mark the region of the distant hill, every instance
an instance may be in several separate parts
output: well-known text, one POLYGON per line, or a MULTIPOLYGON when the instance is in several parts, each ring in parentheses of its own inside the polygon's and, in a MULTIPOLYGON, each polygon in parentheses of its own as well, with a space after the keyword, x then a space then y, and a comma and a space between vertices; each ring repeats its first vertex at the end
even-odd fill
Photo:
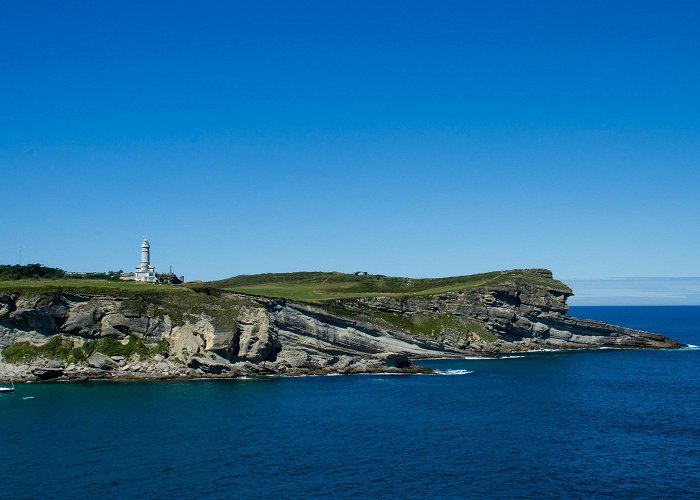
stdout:
POLYGON ((494 286, 511 284, 517 282, 531 283, 553 290, 571 294, 571 289, 560 281, 553 279, 550 271, 542 269, 523 269, 441 278, 421 278, 393 277, 381 275, 358 275, 333 272, 314 272, 272 273, 253 275, 242 275, 226 279, 204 283, 205 286, 252 295, 281 298, 305 302, 320 303, 341 298, 368 297, 380 295, 389 296, 432 295, 447 292, 464 290, 482 286, 494 286))

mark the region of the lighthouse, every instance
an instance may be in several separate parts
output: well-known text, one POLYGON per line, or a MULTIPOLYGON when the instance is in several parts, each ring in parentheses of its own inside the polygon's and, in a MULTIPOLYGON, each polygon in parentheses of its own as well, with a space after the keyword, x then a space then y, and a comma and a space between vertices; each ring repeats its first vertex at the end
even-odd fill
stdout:
POLYGON ((141 246, 141 260, 140 265, 135 269, 134 278, 137 281, 152 282, 156 282, 155 268, 150 266, 150 244, 145 236, 141 246))

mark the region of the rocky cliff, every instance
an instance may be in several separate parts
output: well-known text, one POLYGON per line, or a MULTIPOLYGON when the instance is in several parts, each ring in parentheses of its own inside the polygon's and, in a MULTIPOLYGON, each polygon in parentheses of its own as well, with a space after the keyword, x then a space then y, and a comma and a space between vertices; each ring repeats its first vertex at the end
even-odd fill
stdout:
POLYGON ((432 324, 437 326, 424 336, 435 338, 447 348, 485 352, 503 352, 543 349, 616 348, 667 348, 680 347, 675 341, 659 334, 629 329, 591 320, 574 318, 568 315, 567 298, 572 295, 571 291, 559 286, 549 286, 546 281, 553 278, 549 270, 530 270, 546 279, 538 283, 516 281, 429 296, 389 297, 372 297, 338 301, 339 306, 363 316, 384 318, 391 322, 393 317, 409 319, 413 325, 432 324))
POLYGON ((0 376, 22 379, 160 378, 320 373, 412 372, 427 371, 412 362, 410 358, 456 356, 472 353, 489 354, 520 350, 616 347, 631 348, 672 348, 680 345, 665 336, 569 317, 566 302, 571 291, 552 280, 549 271, 533 270, 532 279, 479 286, 465 290, 430 295, 378 296, 341 299, 316 305, 210 290, 142 295, 88 292, 0 292, 0 347, 3 356, 0 376))

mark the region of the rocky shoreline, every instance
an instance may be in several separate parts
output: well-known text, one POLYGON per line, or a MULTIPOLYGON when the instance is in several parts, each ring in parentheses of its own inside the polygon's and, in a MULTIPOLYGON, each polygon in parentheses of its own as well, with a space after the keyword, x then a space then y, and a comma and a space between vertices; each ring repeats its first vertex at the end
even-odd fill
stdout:
MULTIPOLYGON (((229 365, 221 373, 207 372, 201 369, 190 368, 164 361, 154 363, 138 361, 120 366, 120 356, 111 357, 118 367, 79 366, 74 364, 65 365, 51 360, 44 360, 37 364, 16 364, 0 362, 0 370, 4 373, 0 377, 0 382, 21 384, 26 383, 110 381, 118 382, 139 381, 220 379, 238 379, 243 378, 325 376, 346 375, 406 375, 419 374, 428 375, 435 374, 436 370, 419 365, 421 359, 472 359, 476 358, 499 359, 501 355, 495 354, 472 353, 467 355, 457 354, 412 359, 404 358, 408 366, 399 367, 388 365, 379 360, 367 363, 360 362, 348 367, 295 368, 287 366, 278 366, 273 363, 264 362, 257 365, 246 363, 229 365)), ((536 349, 528 351, 518 351, 518 354, 525 354, 549 352, 572 352, 586 350, 620 349, 625 350, 640 349, 635 347, 604 347, 584 349, 536 349)))
POLYGON ((394 373, 430 373, 411 359, 481 355, 549 349, 644 348, 678 348, 678 343, 660 334, 632 330, 590 320, 569 317, 566 301, 572 292, 545 270, 529 270, 529 279, 432 295, 382 296, 335 300, 331 303, 316 305, 209 290, 166 295, 128 295, 54 291, 38 293, 0 291, 0 377, 17 381, 70 380, 125 380, 223 378, 251 376, 291 376, 315 374, 394 373))
POLYGON ((37 363, 25 364, 15 364, 0 362, 0 370, 4 373, 0 378, 0 382, 12 381, 16 383, 31 382, 111 380, 115 381, 180 380, 209 378, 216 379, 232 379, 246 377, 260 377, 326 375, 337 374, 341 375, 383 373, 400 374, 431 374, 433 370, 421 366, 401 355, 389 355, 375 359, 355 360, 330 367, 302 368, 268 362, 264 362, 257 364, 247 363, 222 364, 217 366, 209 364, 206 368, 193 368, 165 359, 141 361, 137 360, 128 363, 120 356, 109 357, 102 355, 100 362, 92 361, 85 364, 65 364, 55 360, 42 360, 37 363))

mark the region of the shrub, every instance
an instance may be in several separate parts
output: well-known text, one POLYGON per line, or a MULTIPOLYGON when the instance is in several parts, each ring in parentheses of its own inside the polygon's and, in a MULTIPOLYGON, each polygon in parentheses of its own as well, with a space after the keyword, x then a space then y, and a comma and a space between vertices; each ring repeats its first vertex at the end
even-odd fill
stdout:
POLYGON ((149 345, 142 339, 134 337, 129 337, 128 343, 124 344, 115 338, 109 337, 105 337, 98 339, 85 342, 82 349, 87 357, 95 352, 99 352, 108 356, 124 356, 126 359, 136 353, 140 357, 147 357, 156 354, 160 354, 167 353, 168 348, 168 344, 167 340, 163 339, 159 341, 154 345, 149 345))
POLYGON ((44 357, 50 359, 60 359, 65 361, 69 361, 72 355, 74 360, 79 359, 75 356, 80 356, 79 351, 82 355, 84 360, 84 354, 79 347, 74 348, 71 342, 63 339, 62 335, 56 335, 44 344, 39 346, 26 342, 17 342, 6 347, 2 352, 3 358, 7 361, 15 363, 22 362, 27 362, 39 357, 44 357))
POLYGON ((60 278, 64 277, 66 273, 61 269, 57 268, 45 267, 40 264, 28 264, 26 265, 0 265, 0 281, 36 278, 60 278))
POLYGON ((17 342, 8 346, 2 351, 2 355, 5 360, 12 363, 16 363, 29 361, 37 357, 38 347, 28 342, 17 342))

